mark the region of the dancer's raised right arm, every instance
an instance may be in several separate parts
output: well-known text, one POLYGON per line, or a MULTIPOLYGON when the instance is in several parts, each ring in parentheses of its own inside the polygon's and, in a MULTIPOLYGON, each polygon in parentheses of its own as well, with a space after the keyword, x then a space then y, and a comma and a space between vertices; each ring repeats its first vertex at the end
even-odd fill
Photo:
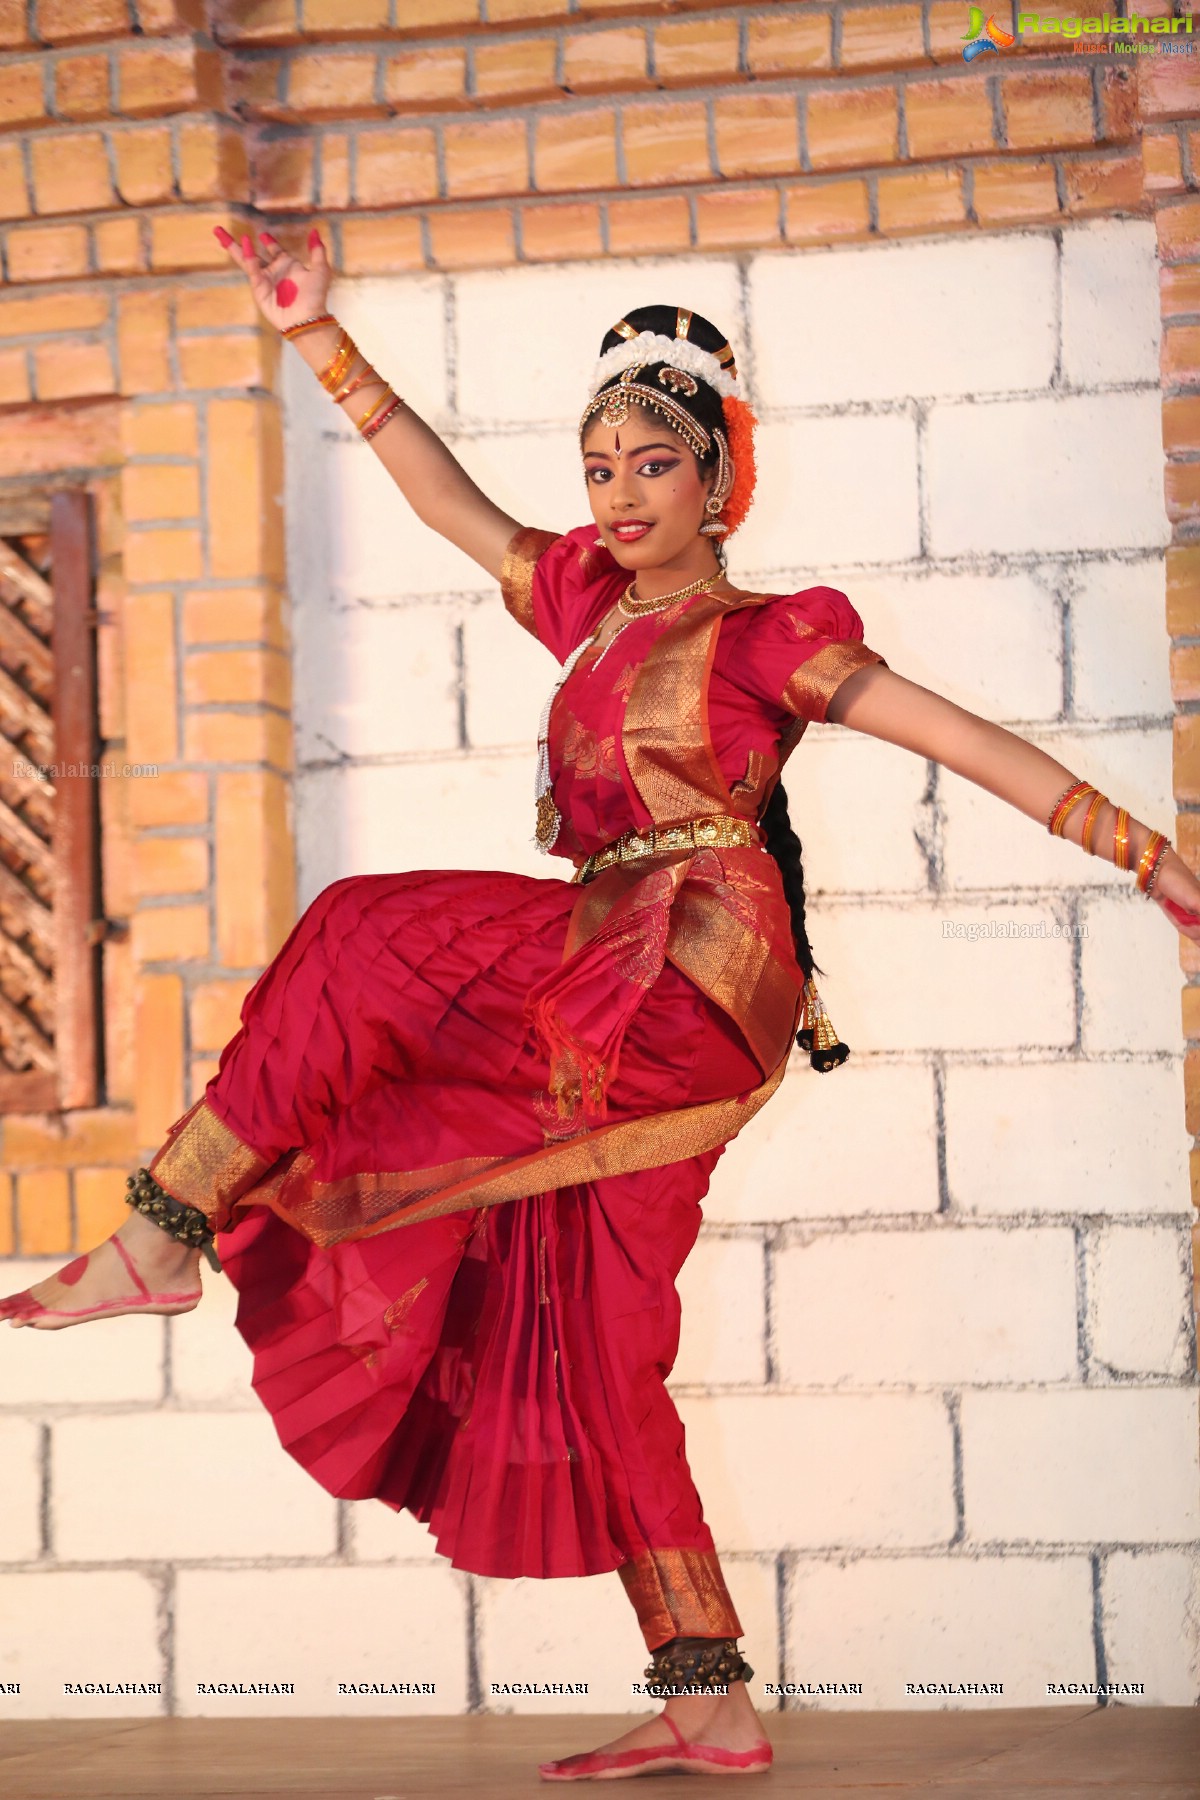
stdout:
MULTIPOLYGON (((500 577, 505 550, 521 523, 498 508, 477 486, 438 435, 405 403, 366 441, 422 522, 456 545, 496 579, 500 577)), ((319 232, 309 232, 309 265, 286 252, 268 233, 260 234, 265 250, 258 253, 248 235, 239 243, 219 227, 214 232, 247 278, 260 313, 279 331, 325 312, 332 273, 319 232)), ((330 364, 339 340, 340 327, 333 323, 313 328, 289 341, 315 374, 330 364)), ((359 424, 385 392, 382 382, 360 387, 340 402, 341 410, 359 424)), ((370 367, 359 353, 342 372, 342 387, 352 383, 370 367)))

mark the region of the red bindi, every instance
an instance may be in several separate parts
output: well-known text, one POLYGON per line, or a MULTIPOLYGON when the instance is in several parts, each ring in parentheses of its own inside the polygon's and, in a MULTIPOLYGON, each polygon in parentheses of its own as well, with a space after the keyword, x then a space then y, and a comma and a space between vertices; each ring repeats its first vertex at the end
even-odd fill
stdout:
POLYGON ((278 283, 275 293, 275 298, 280 307, 286 308, 295 303, 298 290, 295 282, 289 278, 284 278, 278 283))

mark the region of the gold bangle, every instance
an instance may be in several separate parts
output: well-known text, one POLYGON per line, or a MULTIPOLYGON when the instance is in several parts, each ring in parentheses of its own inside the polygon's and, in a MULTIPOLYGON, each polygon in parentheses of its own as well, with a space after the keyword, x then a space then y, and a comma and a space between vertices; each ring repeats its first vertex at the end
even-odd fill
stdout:
POLYGON ((354 393, 364 386, 383 381, 382 377, 368 364, 366 367, 334 396, 335 403, 340 404, 354 393))
POLYGON ((405 403, 402 397, 396 396, 386 408, 367 428, 361 435, 366 440, 370 439, 388 423, 390 419, 402 409, 405 403))
POLYGON ((290 339, 301 335, 307 331, 325 324, 334 324, 338 323, 334 315, 327 313, 297 323, 283 329, 282 335, 286 338, 290 339))
POLYGON ((1052 835, 1062 836, 1062 825, 1072 809, 1086 795, 1096 791, 1091 784, 1083 781, 1077 781, 1067 788, 1055 804, 1048 821, 1048 829, 1052 835))
POLYGON ((1094 833, 1100 812, 1104 805, 1108 803, 1106 796, 1096 790, 1094 797, 1091 801, 1084 821, 1082 837, 1082 847, 1087 854, 1094 855, 1093 843, 1094 833))
POLYGON ((1152 830, 1139 861, 1136 879, 1137 886, 1144 892, 1148 892, 1158 865, 1170 846, 1169 841, 1162 833, 1152 830))
POLYGON ((1129 813, 1127 809, 1118 808, 1114 831, 1114 865, 1121 870, 1127 870, 1129 866, 1128 854, 1129 850, 1129 813))
POLYGON ((332 394, 340 384, 358 352, 357 347, 343 327, 338 345, 329 363, 319 372, 318 377, 323 387, 332 394))
POLYGON ((390 396, 396 398, 390 386, 385 388, 384 392, 368 411, 357 422, 357 429, 361 432, 387 402, 390 396))

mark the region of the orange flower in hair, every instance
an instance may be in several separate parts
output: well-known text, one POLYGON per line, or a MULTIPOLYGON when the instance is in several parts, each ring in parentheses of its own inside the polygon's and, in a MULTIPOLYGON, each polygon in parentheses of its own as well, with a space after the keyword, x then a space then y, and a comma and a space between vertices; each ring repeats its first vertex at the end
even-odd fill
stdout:
POLYGON ((734 481, 730 493, 721 510, 720 519, 727 528, 726 537, 737 530, 749 511, 756 485, 756 466, 753 437, 758 420, 749 403, 743 399, 726 396, 722 401, 725 429, 734 470, 734 481))

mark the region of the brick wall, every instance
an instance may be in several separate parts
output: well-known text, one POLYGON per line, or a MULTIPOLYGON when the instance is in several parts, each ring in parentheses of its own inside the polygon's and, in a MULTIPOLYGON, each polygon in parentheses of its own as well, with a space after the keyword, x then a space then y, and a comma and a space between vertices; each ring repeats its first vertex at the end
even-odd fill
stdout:
MULTIPOLYGON (((561 6, 554 0, 313 1, 0 4, 0 486, 87 483, 99 509, 102 730, 108 751, 160 768, 156 781, 103 782, 105 911, 133 929, 104 948, 108 1105, 92 1112, 4 1119, 0 1249, 13 1287, 120 1222, 124 1177, 209 1079, 248 985, 325 880, 372 866, 546 867, 529 849, 532 724, 554 668, 511 624, 476 568, 421 533, 296 360, 259 326, 210 231, 245 219, 297 242, 314 213, 336 248, 339 311, 509 511, 555 527, 586 517, 568 453, 580 381, 611 312, 681 282, 734 331, 764 417, 764 493, 736 546, 738 572, 846 586, 894 667, 1038 741, 1167 830, 1200 868, 1200 485, 1200 113, 1185 57, 1095 58, 1025 46, 963 65, 964 6, 561 6), (1049 456, 1064 484, 1057 508, 1023 475, 1049 456), (950 331, 921 330, 927 293, 949 296, 950 331), (414 673, 401 696, 370 687, 378 665, 414 673)), ((1110 1680, 1148 1671, 1153 1701, 1194 1702, 1196 1651, 1184 1614, 1196 1560, 1194 1366, 1184 1153, 1200 1126, 1200 958, 1118 882, 957 780, 835 728, 806 741, 792 776, 832 1014, 858 1055, 829 1082, 805 1075, 718 1169, 704 1234, 682 1277, 686 1339, 676 1378, 698 1475, 763 1678, 851 1664, 874 1684, 860 1704, 892 1706, 901 1649, 936 1649, 945 1617, 999 1620, 990 1649, 1030 1705, 1046 1673, 1025 1650, 1031 1613, 1050 1660, 1110 1680), (1009 913, 1089 923, 1082 944, 933 946, 938 918, 1009 913), (911 1319, 912 1292, 934 1295, 935 1343, 911 1319), (834 829, 873 796, 862 831, 834 829), (1156 1472, 1126 1494, 1118 1469, 1156 1472)), ((236 1675, 294 1645, 301 1713, 337 1709, 328 1643, 352 1660, 337 1679, 376 1676, 397 1616, 458 1621, 415 1645, 447 1711, 486 1703, 486 1680, 533 1678, 544 1656, 594 1682, 591 1704, 619 1708, 637 1647, 619 1584, 598 1579, 550 1610, 541 1585, 480 1583, 433 1560, 424 1531, 371 1506, 337 1506, 284 1458, 251 1392, 227 1283, 212 1282, 206 1306, 182 1324, 112 1321, 105 1333, 13 1334, 5 1359, 3 1536, 14 1602, 50 1621, 67 1587, 98 1658, 164 1681, 163 1710, 192 1711, 229 1607, 258 1620, 236 1675), (155 1482, 167 1433, 186 1477, 161 1487, 153 1532, 125 1531, 130 1467, 155 1482), (345 1608, 344 1634, 307 1623, 345 1608)), ((69 1642, 48 1624, 0 1673, 28 1682, 30 1714, 52 1714, 69 1642)))

